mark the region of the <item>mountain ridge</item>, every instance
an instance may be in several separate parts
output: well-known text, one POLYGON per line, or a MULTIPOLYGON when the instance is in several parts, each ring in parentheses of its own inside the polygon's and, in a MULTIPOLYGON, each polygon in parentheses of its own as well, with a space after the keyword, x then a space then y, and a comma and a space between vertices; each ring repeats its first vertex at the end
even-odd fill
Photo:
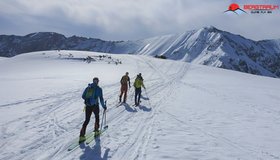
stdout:
POLYGON ((154 56, 162 56, 170 59, 205 65, 210 66, 239 71, 247 73, 272 77, 280 77, 280 39, 265 40, 255 41, 242 36, 225 31, 220 30, 212 26, 208 26, 195 30, 187 31, 180 34, 172 34, 132 41, 105 41, 100 39, 80 37, 76 36, 66 37, 64 35, 53 32, 42 32, 32 33, 25 36, 16 36, 0 35, 0 56, 9 57, 28 52, 48 50, 75 50, 90 51, 121 54, 136 54, 154 56))

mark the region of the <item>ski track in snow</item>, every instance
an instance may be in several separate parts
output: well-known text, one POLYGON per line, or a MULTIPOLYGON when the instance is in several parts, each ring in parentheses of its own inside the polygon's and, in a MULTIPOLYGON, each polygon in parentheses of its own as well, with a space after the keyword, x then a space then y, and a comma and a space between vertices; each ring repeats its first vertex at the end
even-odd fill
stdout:
MULTIPOLYGON (((64 108, 75 101, 80 95, 81 90, 73 92, 69 92, 58 95, 55 95, 46 99, 44 98, 39 101, 26 101, 27 105, 32 105, 32 103, 35 103, 35 107, 34 107, 29 111, 36 114, 31 114, 25 117, 20 118, 7 123, 1 126, 2 135, 4 135, 4 144, 13 143, 15 139, 19 141, 28 141, 27 145, 21 146, 20 153, 15 153, 15 155, 20 155, 15 159, 32 159, 34 152, 34 150, 39 151, 46 150, 50 149, 53 143, 57 143, 55 148, 61 148, 62 144, 54 141, 55 140, 64 133, 67 132, 68 129, 61 125, 60 124, 62 120, 70 119, 76 112, 65 112, 64 108), (17 132, 13 132, 13 136, 7 133, 7 127, 10 131, 11 125, 17 132), (59 115, 64 117, 60 119, 55 114, 60 112, 64 114, 59 115), (31 133, 29 134, 35 136, 26 137, 26 131, 31 133), (49 144, 50 148, 45 148, 49 144)), ((3 149, 6 145, 2 145, 1 149, 3 149)), ((12 157, 5 157, 8 158, 12 158, 12 157)), ((13 159, 15 158, 13 154, 13 159)))
MULTIPOLYGON (((228 138, 224 137, 221 135, 216 135, 213 133, 206 131, 202 128, 198 127, 199 125, 193 123, 192 120, 186 121, 181 120, 177 118, 177 116, 170 113, 165 109, 164 109, 160 111, 162 115, 163 114, 167 115, 172 119, 176 120, 181 129, 183 129, 188 134, 193 135, 193 133, 188 133, 195 131, 195 134, 203 134, 207 136, 211 139, 213 139, 219 143, 223 143, 227 145, 234 150, 238 150, 241 153, 245 155, 250 155, 251 158, 254 159, 262 160, 267 159, 280 159, 280 156, 276 154, 270 153, 268 151, 258 150, 253 149, 254 147, 255 146, 246 147, 242 146, 228 138), (189 129, 192 128, 191 130, 189 129)), ((227 95, 221 94, 212 90, 209 90, 196 85, 178 81, 180 78, 175 78, 177 82, 190 88, 206 93, 224 101, 232 101, 232 103, 239 102, 236 100, 232 100, 231 98, 233 97, 228 97, 227 95)), ((255 110, 263 112, 264 111, 268 113, 279 113, 279 111, 268 109, 270 108, 264 108, 260 106, 257 105, 251 106, 251 104, 247 104, 245 103, 246 106, 249 106, 254 108, 255 110)), ((195 145, 200 145, 203 149, 202 145, 205 145, 203 144, 199 144, 195 143, 195 145)), ((237 122, 236 120, 232 119, 233 123, 237 122)), ((169 99, 165 99, 166 101, 171 99, 170 97, 169 99)), ((173 158, 166 156, 168 157, 163 157, 166 158, 173 158)), ((172 96, 176 97, 175 95, 171 94, 172 96)), ((203 157, 203 154, 199 156, 203 157)), ((279 121, 279 118, 276 119, 279 121)), ((184 74, 181 75, 184 76, 184 74)))
MULTIPOLYGON (((149 69, 153 69, 153 73, 149 75, 152 77, 143 77, 146 79, 145 84, 147 88, 147 92, 152 98, 153 96, 162 97, 158 99, 154 98, 158 101, 142 100, 140 107, 134 107, 129 104, 133 104, 134 96, 134 91, 130 90, 128 96, 128 103, 115 108, 108 109, 108 122, 110 128, 108 132, 113 131, 115 136, 110 138, 106 132, 102 135, 107 137, 102 139, 102 146, 110 146, 110 157, 115 157, 112 159, 146 159, 146 154, 147 146, 152 137, 152 133, 153 127, 157 124, 154 124, 157 113, 158 114, 163 102, 166 97, 167 93, 173 92, 174 87, 171 85, 175 85, 174 81, 178 80, 180 77, 184 76, 187 69, 186 65, 182 66, 181 70, 175 74, 174 72, 170 78, 151 63, 147 59, 137 58, 137 68, 144 70, 143 67, 148 66, 149 69), (138 126, 134 128, 129 128, 129 126, 138 126), (177 78, 172 76, 177 75, 177 78), (153 77, 157 77, 156 79, 153 77)), ((91 152, 80 155, 81 159, 85 159, 98 158, 91 152)), ((118 95, 119 91, 118 89, 119 85, 117 85, 117 92, 113 94, 110 98, 115 99, 113 95, 118 95)), ((144 96, 148 96, 143 89, 142 94, 144 96)), ((105 152, 107 154, 108 148, 104 147, 105 152)), ((96 144, 99 144, 101 142, 96 142, 96 144)), ((86 146, 84 150, 88 150, 86 146)), ((106 88, 104 86, 104 91, 106 88)))
MULTIPOLYGON (((232 97, 216 90, 212 90, 188 81, 183 81, 193 66, 191 64, 180 62, 176 63, 165 63, 163 59, 161 63, 154 63, 150 58, 143 56, 134 56, 124 60, 129 60, 134 62, 138 73, 143 73, 144 77, 144 83, 147 89, 147 93, 143 88, 141 105, 137 107, 133 106, 134 102, 134 91, 133 87, 128 91, 127 104, 117 105, 120 87, 119 82, 114 83, 102 86, 104 95, 108 101, 107 120, 109 128, 101 137, 88 145, 82 144, 74 151, 68 152, 67 148, 73 140, 78 137, 80 128, 84 120, 84 114, 82 106, 81 94, 84 88, 71 88, 66 91, 52 95, 23 100, 5 104, 0 104, 0 109, 10 108, 17 108, 29 106, 27 115, 1 124, 1 128, 0 159, 22 160, 23 159, 58 159, 72 160, 111 159, 137 160, 148 159, 256 159, 260 160, 267 159, 275 160, 280 159, 280 154, 254 146, 251 144, 241 144, 232 138, 220 133, 210 127, 218 127, 208 114, 208 110, 199 111, 189 104, 184 108, 186 112, 178 115, 171 109, 176 98, 182 96, 179 89, 201 94, 222 103, 229 102, 237 105, 244 106, 244 111, 249 108, 256 113, 263 113, 267 116, 274 115, 280 115, 280 111, 272 107, 264 107, 244 101, 239 101, 238 97, 232 97), (180 150, 182 154, 175 155, 169 154, 171 148, 175 150, 180 150), (180 146, 173 145, 173 138, 180 146), (167 141, 172 144, 166 144, 167 138, 172 140, 167 141), (216 153, 219 151, 226 153, 216 153), (166 151, 162 150, 163 147, 166 151)), ((223 122, 223 116, 220 123, 229 126, 242 122, 237 118, 229 116, 227 121, 223 122)), ((92 131, 94 118, 92 117, 86 132, 92 131)), ((214 108, 212 116, 223 114, 222 110, 219 112, 214 108)), ((280 119, 274 116, 275 123, 280 123, 280 119)), ((100 106, 100 119, 101 121, 103 109, 100 106)), ((131 75, 131 83, 133 84, 135 76, 131 75)), ((244 129, 250 130, 249 126, 243 125, 244 129)))

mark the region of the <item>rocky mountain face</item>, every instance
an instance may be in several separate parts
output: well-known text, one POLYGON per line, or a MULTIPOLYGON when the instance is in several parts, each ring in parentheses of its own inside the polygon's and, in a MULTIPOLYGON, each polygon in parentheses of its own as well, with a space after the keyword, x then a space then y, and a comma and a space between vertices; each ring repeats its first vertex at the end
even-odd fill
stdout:
POLYGON ((0 38, 0 56, 5 57, 10 57, 23 53, 31 52, 35 51, 54 50, 78 50, 97 51, 108 52, 107 47, 111 46, 112 42, 105 41, 98 39, 80 37, 74 36, 67 38, 63 35, 57 33, 49 32, 38 32, 40 33, 35 33, 29 34, 25 36, 15 36, 1 35, 0 38))
POLYGON ((137 54, 164 57, 175 60, 184 61, 196 64, 200 64, 248 73, 273 77, 280 77, 280 39, 276 40, 272 40, 254 41, 241 36, 217 29, 217 28, 211 26, 195 30, 184 32, 186 33, 155 37, 147 39, 132 41, 105 41, 98 39, 80 37, 74 36, 67 38, 61 34, 45 32, 34 33, 24 36, 10 36, 4 35, 0 36, 0 56, 5 57, 10 57, 18 54, 35 51, 50 50, 80 50, 101 52, 116 53, 137 54))

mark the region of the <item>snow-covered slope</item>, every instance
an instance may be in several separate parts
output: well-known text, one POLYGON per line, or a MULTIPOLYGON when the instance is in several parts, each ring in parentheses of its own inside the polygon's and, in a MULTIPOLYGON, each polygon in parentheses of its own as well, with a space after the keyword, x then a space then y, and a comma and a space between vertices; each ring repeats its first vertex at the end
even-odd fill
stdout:
POLYGON ((6 57, 0 57, 0 60, 8 59, 6 57))
MULTIPOLYGON (((224 159, 228 160, 245 159, 254 159, 275 160, 280 158, 279 150, 280 146, 280 116, 280 80, 271 78, 251 75, 238 72, 192 64, 184 62, 157 59, 140 55, 108 55, 103 58, 98 58, 100 53, 69 51, 50 51, 24 54, 0 61, 0 127, 0 159, 15 160, 28 160, 53 159, 57 160, 96 159, 109 159, 118 160, 145 159, 150 160, 161 159, 224 159), (88 145, 82 144, 72 152, 67 152, 67 147, 73 139, 78 137, 80 128, 84 119, 83 104, 81 93, 94 76, 99 77, 108 108, 107 117, 109 128, 100 138, 88 145), (116 107, 120 86, 119 82, 121 77, 128 70, 133 83, 136 74, 142 73, 147 91, 143 90, 142 102, 140 107, 132 107, 134 92, 132 88, 128 91, 128 100, 127 104, 116 107), (88 63, 82 59, 90 55, 96 60, 88 63), (123 63, 112 63, 119 61, 123 63)), ((93 117, 88 127, 88 131, 93 130, 93 117)))

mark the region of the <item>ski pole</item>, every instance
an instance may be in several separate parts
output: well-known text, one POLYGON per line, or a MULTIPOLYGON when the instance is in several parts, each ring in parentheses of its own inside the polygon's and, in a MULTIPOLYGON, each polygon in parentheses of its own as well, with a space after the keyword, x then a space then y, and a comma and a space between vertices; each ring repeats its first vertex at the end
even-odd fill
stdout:
POLYGON ((149 101, 149 97, 147 93, 146 88, 144 89, 145 91, 145 93, 149 101))
POLYGON ((134 89, 131 91, 133 93, 130 95, 131 99, 132 102, 135 94, 134 89))
MULTIPOLYGON (((101 128, 101 130, 103 126, 104 116, 106 110, 104 110, 102 115, 101 128)), ((105 101, 105 105, 106 107, 106 102, 108 101, 105 101)))
POLYGON ((105 125, 104 128, 105 129, 109 128, 108 127, 106 120, 106 112, 107 110, 104 111, 105 120, 104 125, 105 125))
POLYGON ((147 89, 143 89, 145 90, 145 93, 148 99, 148 102, 151 108, 151 106, 150 99, 146 90, 147 89))
POLYGON ((103 126, 104 115, 105 111, 103 111, 101 124, 101 130, 103 126))

